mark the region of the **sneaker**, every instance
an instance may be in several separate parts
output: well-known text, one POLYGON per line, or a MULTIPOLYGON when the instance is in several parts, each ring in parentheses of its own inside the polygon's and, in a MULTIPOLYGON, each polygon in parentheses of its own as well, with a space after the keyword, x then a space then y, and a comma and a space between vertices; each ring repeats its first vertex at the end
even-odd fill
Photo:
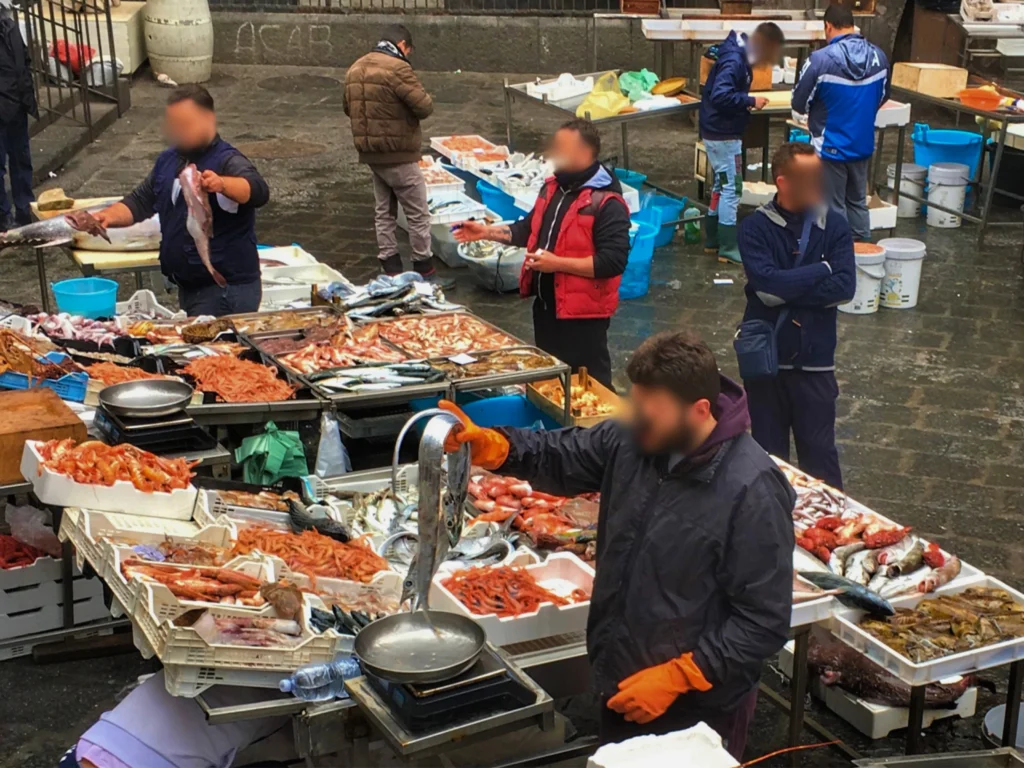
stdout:
POLYGON ((456 283, 454 279, 440 277, 437 273, 433 263, 433 259, 428 260, 418 261, 413 261, 413 268, 423 279, 432 284, 438 286, 443 290, 447 291, 455 287, 456 283))
POLYGON ((380 259, 380 265, 382 273, 389 276, 395 276, 401 274, 403 271, 403 267, 400 255, 398 254, 394 254, 384 259, 380 259))

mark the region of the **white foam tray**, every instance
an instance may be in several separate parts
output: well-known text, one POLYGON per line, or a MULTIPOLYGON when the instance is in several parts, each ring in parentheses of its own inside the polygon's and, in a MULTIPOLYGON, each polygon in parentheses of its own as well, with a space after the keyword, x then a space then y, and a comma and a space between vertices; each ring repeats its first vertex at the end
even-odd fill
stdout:
POLYGON ((476 138, 487 145, 487 150, 490 151, 499 147, 483 137, 479 135, 470 135, 430 137, 430 147, 440 154, 451 159, 467 153, 453 152, 443 143, 447 140, 453 138, 476 138))
MULTIPOLYGON (((872 739, 884 738, 894 731, 908 727, 909 721, 909 708, 870 703, 854 696, 836 685, 827 687, 818 678, 810 677, 809 690, 817 698, 823 701, 828 708, 863 734, 872 739)), ((924 709, 923 727, 928 728, 935 722, 953 717, 968 718, 975 714, 978 694, 976 687, 971 687, 958 699, 954 708, 924 709)), ((793 643, 789 642, 779 653, 778 660, 780 670, 788 677, 792 678, 793 658, 793 643)))
MULTIPOLYGON (((300 245, 281 246, 268 248, 262 248, 258 250, 260 258, 271 259, 282 262, 286 266, 292 266, 309 265, 318 263, 317 259, 311 254, 304 250, 300 245)), ((273 269, 277 267, 268 267, 265 269, 273 269)))
MULTIPOLYGON (((462 192, 446 192, 431 195, 430 199, 439 201, 452 200, 459 200, 466 205, 465 209, 460 208, 458 213, 449 213, 442 211, 431 216, 431 225, 446 224, 463 221, 470 218, 479 218, 484 216, 486 212, 486 207, 462 192)), ((406 215, 401 205, 399 203, 396 222, 404 230, 408 230, 408 223, 406 215)))
MULTIPOLYGON (((585 631, 590 607, 589 601, 560 606, 548 603, 541 604, 537 611, 515 617, 499 617, 495 614, 483 615, 474 614, 441 584, 447 573, 439 573, 433 580, 430 596, 430 608, 462 614, 474 620, 485 630, 488 641, 499 646, 529 641, 561 634, 585 631)), ((583 588, 590 594, 593 589, 594 569, 571 553, 557 552, 550 555, 544 562, 524 566, 542 586, 557 594, 567 595, 575 587, 583 588)))
POLYGON ((262 290, 261 309, 278 307, 286 305, 290 302, 303 299, 309 300, 311 285, 323 286, 333 282, 340 282, 350 287, 355 288, 340 272, 322 263, 301 265, 263 268, 261 272, 262 290), (274 284, 270 281, 287 278, 297 282, 288 284, 274 284))
MULTIPOLYGON (((916 663, 896 652, 859 627, 858 623, 865 613, 859 610, 843 608, 834 612, 831 627, 833 634, 903 681, 914 686, 938 681, 945 678, 1003 665, 1024 658, 1024 637, 1013 639, 921 663, 916 663)), ((930 594, 913 595, 891 600, 895 608, 914 608, 920 601, 944 594, 957 594, 972 586, 997 588, 1007 590, 1018 603, 1024 604, 1024 595, 990 576, 971 583, 954 581, 930 594)))
POLYGON ((20 468, 25 479, 32 484, 36 497, 43 503, 58 506, 83 507, 94 510, 131 513, 139 515, 179 520, 191 520, 198 490, 190 484, 186 489, 176 489, 168 493, 160 492, 148 493, 137 490, 130 482, 116 481, 113 486, 89 485, 74 482, 70 477, 56 473, 42 466, 42 459, 37 449, 40 441, 26 441, 20 468))
POLYGON ((909 124, 911 112, 911 108, 909 103, 898 102, 890 99, 877 111, 875 119, 875 127, 880 128, 894 126, 901 126, 909 124))

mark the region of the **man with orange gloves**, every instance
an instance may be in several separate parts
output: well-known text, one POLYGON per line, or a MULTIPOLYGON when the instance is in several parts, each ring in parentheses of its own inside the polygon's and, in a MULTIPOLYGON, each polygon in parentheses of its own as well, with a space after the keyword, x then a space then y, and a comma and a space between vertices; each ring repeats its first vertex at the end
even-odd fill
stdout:
POLYGON ((640 345, 627 366, 634 412, 631 426, 610 420, 594 427, 544 431, 479 428, 447 400, 440 406, 459 415, 465 426, 449 439, 449 451, 469 443, 474 465, 527 480, 538 490, 567 496, 600 491, 597 566, 587 630, 588 650, 593 676, 602 701, 601 741, 614 743, 638 735, 672 732, 704 721, 721 734, 730 752, 740 760, 755 702, 761 664, 787 641, 790 624, 794 536, 791 515, 796 495, 777 466, 747 432, 749 421, 743 388, 721 375, 708 346, 685 331, 655 335, 640 345))

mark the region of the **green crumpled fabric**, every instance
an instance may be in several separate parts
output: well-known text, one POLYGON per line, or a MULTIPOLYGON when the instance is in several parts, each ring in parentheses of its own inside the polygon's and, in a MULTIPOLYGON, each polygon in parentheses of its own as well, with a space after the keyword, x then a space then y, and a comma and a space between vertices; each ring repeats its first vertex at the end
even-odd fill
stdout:
POLYGON ((619 85, 623 93, 629 97, 631 103, 649 96, 652 88, 658 83, 659 77, 645 68, 639 71, 625 72, 619 76, 619 85))
POLYGON ((309 474, 303 446, 298 432, 280 430, 274 422, 268 422, 264 433, 244 439, 235 453, 235 460, 243 466, 243 476, 246 483, 270 485, 285 477, 301 477, 309 474))

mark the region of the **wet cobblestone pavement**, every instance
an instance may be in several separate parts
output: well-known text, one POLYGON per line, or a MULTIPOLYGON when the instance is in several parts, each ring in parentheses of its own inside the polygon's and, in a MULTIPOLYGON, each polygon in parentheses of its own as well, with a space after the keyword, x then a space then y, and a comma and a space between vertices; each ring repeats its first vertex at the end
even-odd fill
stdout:
MULTIPOLYGON (((923 221, 901 222, 896 234, 923 240, 928 246, 919 307, 908 311, 882 310, 871 316, 840 315, 838 355, 840 455, 849 492, 864 503, 936 540, 968 562, 1017 587, 1024 586, 1024 318, 1020 219, 1016 226, 991 229, 985 249, 977 248, 977 229, 941 230, 926 228, 923 221)), ((271 185, 272 201, 258 216, 258 239, 271 245, 296 242, 358 283, 376 272, 369 172, 357 162, 341 106, 340 71, 229 67, 218 69, 210 86, 217 102, 223 137, 250 152, 271 185)), ((0 664, 0 768, 54 766, 59 755, 127 683, 150 666, 130 654, 114 659, 35 667, 25 659, 0 664)), ((625 361, 640 341, 651 333, 688 325, 708 339, 726 373, 736 375, 730 340, 744 307, 741 269, 720 264, 679 241, 656 252, 650 294, 623 304, 612 323, 610 336, 617 383, 622 384, 625 361), (713 285, 715 277, 733 277, 732 285, 713 285)), ((134 84, 132 110, 52 181, 73 196, 109 195, 126 191, 143 178, 163 145, 159 130, 164 92, 145 75, 134 84)), ((427 73, 423 78, 438 107, 424 134, 477 133, 503 141, 504 121, 499 76, 427 73)), ((649 121, 631 131, 631 166, 648 173, 651 181, 675 192, 695 194, 692 176, 694 131, 685 117, 649 121)), ((474 288, 464 271, 451 270, 459 285, 451 296, 488 320, 530 339, 529 303, 474 288)), ((0 297, 23 301, 39 300, 33 252, 7 251, 0 274, 0 297)), ((981 749, 980 718, 934 725, 923 743, 929 752, 981 749)), ((748 747, 748 758, 778 749, 785 741, 785 719, 762 701, 748 747)), ((815 703, 811 713, 862 753, 880 755, 900 753, 903 734, 871 743, 815 703)), ((559 121, 523 105, 515 114, 517 149, 534 150, 559 121)), ((578 698, 568 709, 583 732, 593 731, 593 705, 578 698)), ((846 765, 836 753, 818 750, 798 757, 799 766, 846 765)), ((73 267, 55 252, 46 258, 51 281, 75 275, 73 267)), ((619 132, 605 131, 605 157, 619 153, 619 132)), ((978 710, 981 715, 1000 698, 981 692, 978 710)), ((777 688, 779 676, 766 670, 765 681, 777 688)), ((781 758, 761 765, 787 765, 781 758)))

